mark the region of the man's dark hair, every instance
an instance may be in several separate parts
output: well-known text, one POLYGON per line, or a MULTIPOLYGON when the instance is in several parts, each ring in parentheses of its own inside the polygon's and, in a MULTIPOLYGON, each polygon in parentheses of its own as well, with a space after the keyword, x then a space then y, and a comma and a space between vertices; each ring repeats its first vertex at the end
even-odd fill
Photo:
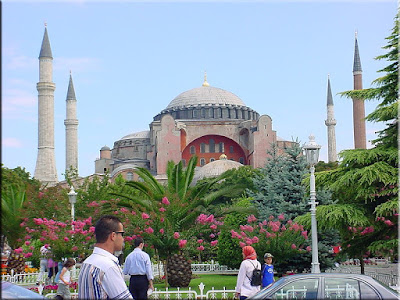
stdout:
POLYGON ((98 243, 102 243, 106 242, 109 234, 111 233, 119 230, 119 224, 122 223, 119 218, 113 215, 103 215, 97 222, 95 226, 95 230, 96 242, 98 243))
POLYGON ((137 237, 134 241, 134 245, 135 249, 137 247, 142 243, 144 243, 144 241, 142 237, 137 237))

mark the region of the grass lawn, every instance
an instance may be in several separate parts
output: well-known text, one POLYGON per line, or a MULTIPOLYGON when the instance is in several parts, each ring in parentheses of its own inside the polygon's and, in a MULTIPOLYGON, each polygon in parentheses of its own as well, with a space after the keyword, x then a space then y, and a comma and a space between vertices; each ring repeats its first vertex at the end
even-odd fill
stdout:
MULTIPOLYGON (((210 274, 196 274, 197 278, 193 278, 189 285, 192 290, 196 290, 199 294, 199 287, 198 287, 201 282, 205 285, 204 291, 212 290, 211 289, 213 286, 215 290, 223 289, 225 286, 225 289, 230 289, 234 290, 236 285, 237 275, 232 275, 210 274)), ((154 286, 157 290, 161 290, 165 291, 165 283, 154 284, 154 286)), ((170 291, 177 290, 176 288, 169 288, 170 291)), ((189 288, 181 288, 181 290, 186 290, 189 288)))

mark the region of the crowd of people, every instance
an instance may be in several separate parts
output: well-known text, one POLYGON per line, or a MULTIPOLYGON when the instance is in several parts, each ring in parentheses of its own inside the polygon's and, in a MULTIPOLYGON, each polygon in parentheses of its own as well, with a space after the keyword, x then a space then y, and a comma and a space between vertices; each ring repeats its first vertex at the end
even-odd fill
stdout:
MULTIPOLYGON (((124 243, 124 226, 118 217, 111 215, 105 215, 98 220, 95 226, 95 234, 96 242, 92 254, 83 261, 78 279, 78 299, 147 299, 154 289, 153 282, 154 277, 152 271, 150 257, 144 250, 144 239, 138 236, 134 241, 134 250, 126 257, 123 270, 116 254, 121 253, 124 243), (129 288, 125 282, 124 275, 130 275, 129 288)), ((253 246, 244 246, 242 250, 243 260, 240 265, 236 287, 236 297, 242 300, 252 296, 262 288, 271 285, 274 281, 274 271, 272 263, 273 255, 265 252, 264 259, 265 263, 261 265, 257 258, 257 254, 253 246), (256 284, 253 278, 255 273, 260 277, 256 284)), ((67 259, 58 273, 57 268, 58 264, 52 258, 50 245, 44 245, 41 249, 40 270, 38 282, 42 282, 46 268, 52 269, 48 276, 49 279, 57 273, 59 277, 54 280, 58 284, 57 299, 71 299, 70 288, 72 284, 70 271, 76 262, 71 258, 67 259)))

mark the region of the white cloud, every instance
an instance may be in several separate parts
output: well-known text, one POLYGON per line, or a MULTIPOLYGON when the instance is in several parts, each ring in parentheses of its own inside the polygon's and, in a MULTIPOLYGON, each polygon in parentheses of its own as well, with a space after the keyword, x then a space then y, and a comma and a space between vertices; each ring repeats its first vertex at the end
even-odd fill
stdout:
POLYGON ((2 140, 2 147, 15 148, 22 148, 23 146, 23 145, 22 141, 16 138, 5 138, 3 139, 2 140))

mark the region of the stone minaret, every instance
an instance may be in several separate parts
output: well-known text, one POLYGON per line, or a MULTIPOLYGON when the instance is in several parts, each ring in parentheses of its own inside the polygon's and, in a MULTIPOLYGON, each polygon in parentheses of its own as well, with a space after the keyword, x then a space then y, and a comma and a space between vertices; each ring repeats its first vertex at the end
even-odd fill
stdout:
POLYGON ((56 169, 54 139, 54 97, 55 85, 52 81, 53 65, 53 58, 47 31, 47 27, 46 26, 39 56, 39 82, 37 83, 38 97, 38 153, 34 177, 43 183, 46 184, 52 185, 58 182, 56 169))
POLYGON ((336 145, 335 128, 336 123, 337 123, 334 117, 334 107, 332 95, 329 74, 328 76, 327 101, 327 118, 325 121, 325 125, 327 126, 328 142, 328 162, 333 162, 337 161, 336 145))
POLYGON ((78 172, 78 123, 76 111, 76 106, 77 102, 73 85, 72 76, 70 73, 69 83, 66 101, 66 118, 64 122, 65 126, 66 134, 66 171, 70 170, 71 168, 78 172))
MULTIPOLYGON (((366 134, 365 115, 365 111, 364 100, 360 99, 353 98, 353 116, 354 138, 354 145, 355 149, 366 149, 366 134)), ((362 71, 357 39, 357 33, 356 31, 355 40, 355 48, 353 70, 354 86, 354 90, 362 90, 362 71)))

